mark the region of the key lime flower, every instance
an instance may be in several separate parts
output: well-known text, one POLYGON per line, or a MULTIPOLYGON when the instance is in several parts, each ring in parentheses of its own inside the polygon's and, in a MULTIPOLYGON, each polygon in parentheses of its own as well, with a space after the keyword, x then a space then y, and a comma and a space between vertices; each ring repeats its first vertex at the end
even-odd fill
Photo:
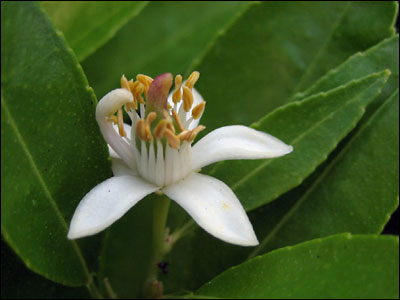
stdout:
POLYGON ((198 225, 212 235, 226 242, 244 246, 257 246, 258 241, 246 213, 238 199, 230 188, 218 179, 198 173, 201 168, 218 161, 240 159, 260 159, 280 157, 291 152, 292 148, 271 135, 243 126, 225 126, 210 132, 193 145, 195 138, 205 127, 198 124, 207 104, 193 86, 199 78, 199 72, 193 72, 186 81, 182 83, 182 76, 178 75, 174 79, 171 73, 162 74, 154 79, 141 74, 137 75, 136 80, 127 80, 124 75, 121 80, 121 87, 106 94, 99 102, 96 109, 96 119, 109 148, 114 176, 99 184, 86 194, 79 204, 71 221, 68 238, 73 239, 95 234, 103 230, 120 218, 132 207, 147 195, 154 192, 163 193, 180 205, 194 220, 198 225), (123 108, 132 120, 132 126, 123 123, 123 108), (173 92, 169 93, 174 83, 173 92))

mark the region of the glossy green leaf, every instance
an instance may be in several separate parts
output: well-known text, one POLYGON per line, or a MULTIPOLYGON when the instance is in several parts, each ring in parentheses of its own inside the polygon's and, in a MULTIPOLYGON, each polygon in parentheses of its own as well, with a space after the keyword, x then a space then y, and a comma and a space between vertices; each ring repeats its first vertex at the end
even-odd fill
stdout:
POLYGON ((392 2, 296 2, 276 2, 266 1, 253 6, 242 15, 223 36, 218 39, 210 50, 195 67, 202 75, 197 85, 207 103, 207 112, 202 120, 209 130, 229 124, 249 124, 262 117, 276 108, 288 102, 293 94, 305 88, 322 75, 342 62, 348 57, 356 52, 365 50, 394 33, 393 25, 398 5, 392 2))
POLYGON ((378 72, 384 68, 391 70, 391 75, 380 96, 378 101, 373 107, 379 106, 385 100, 399 87, 399 36, 396 35, 383 41, 364 52, 355 54, 337 68, 332 70, 320 79, 312 86, 305 91, 297 94, 293 97, 293 101, 301 100, 320 92, 327 91, 331 89, 344 84, 350 80, 363 77, 374 72, 378 72))
MULTIPOLYGON (((68 223, 79 201, 92 187, 110 175, 107 149, 98 129, 94 116, 94 110, 96 99, 93 92, 89 87, 81 68, 59 32, 57 32, 37 4, 32 2, 1 2, 1 148, 1 228, 4 238, 30 269, 54 281, 68 285, 85 285, 90 277, 90 267, 78 242, 67 240, 68 223)), ((94 240, 85 241, 91 247, 94 240)), ((89 253, 93 256, 93 249, 89 253)))
POLYGON ((362 116, 366 106, 378 95, 388 76, 387 71, 368 76, 359 81, 355 81, 326 93, 318 94, 302 102, 293 103, 276 110, 251 127, 266 132, 281 139, 286 143, 293 146, 294 151, 290 154, 278 159, 260 160, 249 161, 245 160, 222 162, 210 173, 229 185, 241 201, 246 210, 251 210, 266 204, 299 184, 314 171, 317 166, 324 161, 330 152, 334 150, 336 146, 355 126, 362 116))
POLYGON ((263 252, 283 246, 296 244, 296 243, 341 232, 362 233, 380 233, 399 203, 399 95, 397 90, 364 125, 342 150, 329 164, 301 197, 292 199, 286 199, 271 208, 266 207, 263 212, 255 212, 252 219, 256 228, 265 229, 263 233, 258 235, 260 242, 258 250, 263 252), (281 218, 274 224, 267 227, 261 226, 269 216, 279 214, 281 218))
POLYGON ((154 1, 148 4, 139 15, 128 23, 102 48, 84 61, 83 67, 87 76, 96 93, 100 97, 118 85, 122 73, 131 78, 141 73, 154 77, 164 72, 181 73, 185 72, 191 63, 203 53, 213 40, 217 34, 236 18, 251 2, 226 2, 222 1, 204 2, 197 1, 173 2, 154 1))
POLYGON ((1 299, 87 299, 91 297, 85 287, 67 287, 49 280, 29 270, 10 248, 2 240, 1 251, 1 259, 2 263, 1 272, 1 299))
POLYGON ((262 256, 257 257, 241 265, 231 268, 197 290, 197 295, 221 298, 249 299, 262 298, 274 299, 281 298, 315 299, 313 298, 367 299, 371 298, 380 299, 391 298, 395 299, 399 297, 399 244, 398 237, 388 236, 377 236, 341 234, 322 239, 313 240, 291 247, 282 248, 262 256))
POLYGON ((105 1, 101 2, 85 1, 44 1, 41 4, 53 21, 57 28, 63 32, 69 44, 74 51, 79 61, 83 61, 87 57, 113 37, 118 30, 141 11, 147 5, 146 1, 105 1))

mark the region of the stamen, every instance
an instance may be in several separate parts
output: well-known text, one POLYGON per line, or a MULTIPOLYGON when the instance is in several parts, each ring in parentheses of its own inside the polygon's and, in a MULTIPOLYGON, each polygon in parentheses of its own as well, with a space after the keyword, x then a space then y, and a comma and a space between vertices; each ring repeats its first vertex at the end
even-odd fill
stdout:
POLYGON ((105 119, 109 122, 113 122, 115 124, 119 123, 118 122, 117 116, 113 115, 110 116, 105 119))
POLYGON ((178 115, 174 109, 172 109, 172 114, 178 127, 181 132, 185 130, 185 128, 184 128, 180 119, 178 115))
POLYGON ((190 89, 186 86, 184 86, 183 89, 183 107, 186 112, 188 112, 192 106, 193 104, 193 95, 190 89))
POLYGON ((163 113, 164 118, 169 122, 172 122, 172 120, 167 110, 163 109, 162 113, 163 113))
POLYGON ((190 138, 191 132, 192 131, 186 130, 182 131, 178 136, 178 137, 180 140, 181 141, 188 140, 190 138))
POLYGON ((145 86, 141 83, 139 81, 139 84, 137 85, 135 97, 140 103, 145 104, 145 102, 142 96, 142 95, 145 90, 145 86))
POLYGON ((146 140, 146 126, 145 121, 144 119, 140 119, 137 123, 136 127, 136 131, 138 138, 144 141, 146 140))
POLYGON ((197 81, 199 79, 200 73, 196 71, 192 72, 185 84, 185 86, 189 88, 190 90, 192 89, 194 85, 197 81))
POLYGON ((153 137, 151 133, 150 127, 147 123, 145 127, 146 141, 150 142, 153 141, 153 137))
POLYGON ((134 102, 132 103, 128 103, 126 106, 127 109, 130 110, 136 110, 138 108, 137 101, 134 94, 135 88, 134 86, 135 84, 132 79, 128 81, 129 87, 129 89, 134 97, 134 102))
POLYGON ((173 92, 172 99, 175 104, 177 104, 181 99, 182 95, 181 93, 182 77, 181 75, 177 75, 175 78, 175 91, 173 92))
POLYGON ((124 76, 126 75, 122 75, 121 80, 121 88, 128 89, 126 90, 130 91, 130 89, 128 81, 126 77, 124 76))
POLYGON ((139 73, 136 77, 136 79, 144 85, 146 86, 150 86, 150 85, 153 81, 154 80, 150 77, 146 75, 140 74, 139 73))
POLYGON ((147 100, 148 92, 149 88, 153 80, 152 78, 146 75, 140 74, 138 74, 136 78, 137 78, 138 81, 144 85, 144 94, 147 100))
POLYGON ((168 121, 164 119, 160 121, 154 129, 154 134, 156 138, 156 139, 161 140, 164 135, 164 133, 167 127, 168 121))
POLYGON ((191 134, 188 140, 190 143, 193 142, 196 137, 198 133, 205 129, 206 127, 202 125, 197 126, 195 129, 194 128, 191 132, 191 134))
POLYGON ((179 149, 180 144, 180 140, 170 129, 166 129, 164 133, 165 138, 166 138, 168 143, 171 148, 175 149, 179 149))
POLYGON ((150 126, 152 122, 156 119, 157 115, 155 112, 150 112, 147 117, 146 120, 148 126, 150 126))
POLYGON ((175 132, 176 131, 174 126, 172 122, 168 122, 170 123, 167 123, 167 128, 173 132, 174 134, 175 132))
POLYGON ((118 111, 117 121, 118 123, 119 134, 123 137, 127 136, 126 135, 126 133, 124 129, 123 122, 123 112, 121 108, 118 111))
POLYGON ((192 115, 193 119, 197 119, 201 116, 204 111, 205 105, 206 102, 204 101, 202 102, 192 109, 192 115))

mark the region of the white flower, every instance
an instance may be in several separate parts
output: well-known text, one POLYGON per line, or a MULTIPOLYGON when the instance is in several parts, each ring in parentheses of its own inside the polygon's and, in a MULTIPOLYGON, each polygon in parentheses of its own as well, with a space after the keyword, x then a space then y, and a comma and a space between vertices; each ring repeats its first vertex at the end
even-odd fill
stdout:
POLYGON ((103 135, 109 146, 114 176, 97 185, 80 202, 71 221, 68 238, 73 239, 96 234, 109 226, 124 215, 133 206, 148 194, 159 191, 178 203, 207 232, 224 241, 234 244, 249 246, 257 245, 258 241, 244 209, 232 190, 218 179, 198 173, 201 168, 217 161, 239 159, 255 159, 279 157, 291 152, 292 148, 271 135, 243 126, 228 126, 216 129, 205 136, 194 145, 192 143, 199 131, 203 130, 205 126, 198 125, 206 103, 193 87, 199 76, 199 72, 193 72, 186 82, 182 83, 182 77, 178 74, 175 79, 175 91, 168 96, 169 91, 173 83, 173 76, 169 73, 160 75, 153 80, 146 75, 137 75, 137 81, 121 79, 121 88, 111 91, 101 99, 96 108, 96 119, 103 135), (132 127, 123 123, 122 114, 123 106, 132 120, 132 127), (138 107, 141 113, 135 112, 138 107))

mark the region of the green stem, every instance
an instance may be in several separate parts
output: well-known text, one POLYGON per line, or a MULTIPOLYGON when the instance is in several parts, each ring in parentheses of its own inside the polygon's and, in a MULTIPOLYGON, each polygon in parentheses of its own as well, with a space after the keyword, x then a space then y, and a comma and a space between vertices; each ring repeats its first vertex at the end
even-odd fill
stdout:
POLYGON ((102 299, 104 298, 98 289, 95 283, 94 282, 93 275, 91 275, 90 279, 87 285, 86 286, 90 294, 93 299, 102 299))
POLYGON ((153 239, 152 254, 149 265, 148 272, 145 283, 144 291, 144 295, 149 298, 152 297, 154 292, 152 287, 158 286, 156 285, 158 277, 158 268, 157 264, 162 260, 167 248, 165 240, 166 236, 166 228, 165 228, 169 209, 170 199, 164 196, 155 199, 153 205, 153 239))

